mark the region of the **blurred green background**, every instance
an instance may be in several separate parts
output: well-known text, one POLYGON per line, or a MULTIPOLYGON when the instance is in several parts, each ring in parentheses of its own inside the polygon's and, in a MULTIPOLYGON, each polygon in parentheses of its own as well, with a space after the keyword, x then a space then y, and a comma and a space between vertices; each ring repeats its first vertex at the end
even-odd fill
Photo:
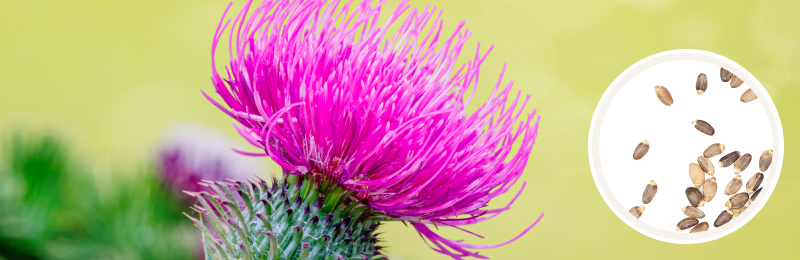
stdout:
MULTIPOLYGON (((515 80, 515 87, 532 96, 532 107, 538 109, 542 117, 540 135, 523 179, 531 183, 510 212, 470 229, 488 238, 482 240, 457 231, 443 231, 450 238, 465 237, 469 243, 497 243, 512 237, 545 211, 544 220, 526 236, 508 246, 481 252, 494 259, 565 258, 672 259, 682 257, 791 258, 800 256, 800 238, 792 232, 800 229, 800 223, 793 221, 800 211, 794 196, 800 191, 797 163, 800 125, 800 87, 800 1, 679 1, 675 0, 557 1, 484 0, 476 1, 413 0, 411 6, 437 5, 442 9, 449 29, 462 19, 474 33, 471 41, 497 45, 483 67, 481 97, 486 98, 504 62, 509 64, 506 80, 515 80), (767 89, 780 113, 785 135, 786 160, 778 187, 762 211, 740 230, 723 238, 698 245, 674 245, 650 239, 628 227, 609 210, 596 189, 587 160, 588 129, 594 108, 608 85, 631 64, 650 55, 672 49, 700 49, 724 55, 748 69, 767 89)), ((218 128, 233 137, 232 121, 204 100, 197 89, 210 90, 210 40, 227 1, 147 1, 4 1, 0 13, 0 133, 14 129, 49 129, 69 141, 71 157, 83 161, 98 180, 119 179, 137 171, 109 171, 148 160, 164 129, 176 123, 194 122, 218 128)), ((382 227, 389 254, 397 259, 448 259, 428 249, 413 229, 394 223, 382 227)), ((491 203, 498 208, 510 199, 510 194, 491 203)), ((384 15, 397 3, 391 0, 384 9, 384 15)), ((233 8, 238 8, 245 1, 237 1, 233 8)))

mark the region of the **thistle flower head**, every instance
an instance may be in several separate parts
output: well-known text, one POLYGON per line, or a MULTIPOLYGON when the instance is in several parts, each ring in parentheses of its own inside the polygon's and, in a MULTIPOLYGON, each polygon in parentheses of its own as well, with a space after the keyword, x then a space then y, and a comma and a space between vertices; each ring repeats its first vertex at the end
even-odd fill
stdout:
POLYGON ((260 171, 260 167, 252 161, 242 157, 231 151, 229 147, 234 143, 220 133, 204 127, 192 125, 183 125, 170 130, 165 134, 163 143, 159 149, 158 166, 162 181, 170 188, 181 197, 189 199, 182 191, 205 192, 213 191, 201 184, 201 180, 220 181, 227 179, 240 179, 252 176, 260 171))
POLYGON ((509 208, 484 209, 490 200, 508 191, 517 181, 522 173, 537 135, 538 121, 533 112, 519 122, 529 97, 509 99, 513 82, 504 84, 501 75, 489 97, 473 112, 467 111, 477 88, 481 65, 492 48, 482 52, 480 42, 472 59, 463 64, 457 62, 470 32, 461 21, 453 34, 442 34, 441 12, 434 7, 410 10, 405 0, 401 2, 384 23, 379 21, 383 1, 373 5, 368 1, 341 3, 309 0, 267 1, 250 11, 252 2, 247 3, 233 20, 221 22, 214 37, 214 51, 224 36, 228 39, 230 60, 223 76, 213 69, 212 82, 227 108, 204 93, 211 102, 238 122, 235 127, 251 144, 265 150, 261 154, 239 153, 255 156, 268 156, 291 174, 309 174, 345 187, 372 208, 397 220, 411 222, 435 250, 456 258, 467 256, 484 257, 467 249, 489 248, 443 239, 430 230, 425 224, 456 227, 486 221, 509 208))

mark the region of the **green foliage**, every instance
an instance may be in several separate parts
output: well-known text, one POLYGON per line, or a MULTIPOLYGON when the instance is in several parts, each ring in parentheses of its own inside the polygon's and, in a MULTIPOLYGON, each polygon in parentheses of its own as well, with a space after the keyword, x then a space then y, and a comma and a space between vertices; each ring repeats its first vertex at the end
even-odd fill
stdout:
POLYGON ((386 259, 379 251, 378 241, 374 232, 379 225, 382 216, 351 196, 351 192, 327 182, 316 179, 310 174, 304 175, 289 175, 281 181, 273 179, 272 186, 261 180, 257 183, 245 182, 226 183, 220 182, 207 182, 216 194, 197 193, 198 205, 195 209, 199 214, 199 218, 189 217, 202 232, 206 258, 210 260, 237 259, 275 260, 280 259, 324 260, 333 259, 386 259))
POLYGON ((200 242, 189 222, 180 215, 185 206, 172 197, 171 193, 162 187, 153 168, 144 168, 133 174, 117 174, 113 180, 104 184, 104 193, 99 190, 100 185, 93 177, 70 162, 66 149, 52 136, 27 137, 16 133, 4 146, 4 160, 0 170, 0 259, 193 259, 199 254, 195 249, 200 242))

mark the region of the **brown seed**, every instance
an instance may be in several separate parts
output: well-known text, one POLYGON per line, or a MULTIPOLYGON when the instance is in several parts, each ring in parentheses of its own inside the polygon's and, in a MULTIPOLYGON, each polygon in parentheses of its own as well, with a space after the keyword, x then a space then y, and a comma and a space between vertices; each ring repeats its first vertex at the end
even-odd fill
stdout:
POLYGON ((745 207, 737 208, 732 217, 735 218, 742 214, 748 207, 747 206, 743 206, 745 207))
POLYGON ((736 175, 727 185, 725 189, 724 194, 728 196, 732 195, 739 191, 741 187, 742 183, 742 179, 740 175, 736 175))
POLYGON ((703 171, 704 172, 710 176, 713 176, 715 173, 715 168, 712 162, 707 158, 703 156, 699 156, 697 160, 699 165, 703 171))
POLYGON ((751 161, 752 157, 749 153, 747 153, 737 158, 733 165, 733 169, 734 173, 738 174, 745 170, 748 166, 751 161))
POLYGON ((749 89, 743 93, 740 99, 741 102, 747 103, 757 99, 757 97, 755 93, 754 93, 752 89, 749 89))
POLYGON ((703 94, 707 89, 707 84, 708 84, 706 75, 702 73, 700 74, 699 74, 697 79, 696 82, 696 91, 698 95, 703 94))
POLYGON ((773 154, 773 150, 770 149, 763 152, 760 158, 759 163, 759 168, 762 172, 766 172, 770 165, 772 161, 773 154))
POLYGON ((690 177, 692 182, 696 188, 698 188, 702 186, 705 179, 705 175, 701 167, 696 163, 690 163, 689 167, 690 177))
POLYGON ((706 158, 710 158, 720 154, 725 150, 725 145, 719 143, 715 143, 711 145, 703 152, 703 156, 706 158))
POLYGON ((700 190, 695 187, 688 187, 685 191, 688 200, 693 207, 699 207, 704 205, 704 201, 703 196, 700 190))
POLYGON ((717 182, 715 177, 711 177, 705 181, 703 185, 703 190, 702 190, 705 202, 710 202, 715 196, 717 189, 717 182))
POLYGON ((629 210, 629 214, 630 213, 638 219, 643 213, 645 209, 645 207, 641 206, 635 206, 629 210))
POLYGON ((720 75, 721 79, 723 82, 727 82, 730 81, 733 75, 731 72, 723 68, 721 68, 720 71, 720 75))
POLYGON ((706 121, 700 120, 693 120, 692 124, 697 130, 707 135, 712 136, 714 135, 715 131, 713 127, 708 123, 706 121))
POLYGON ((665 87, 656 85, 658 86, 655 86, 655 91, 658 98, 663 104, 667 106, 671 106, 673 103, 673 99, 669 91, 665 87))
POLYGON ((760 193, 761 189, 764 187, 760 188, 753 193, 751 197, 750 195, 749 202, 749 204, 753 205, 753 202, 760 193))
POLYGON ((644 140, 644 141, 637 145, 633 154, 633 158, 636 160, 638 160, 645 156, 649 150, 649 142, 646 140, 644 140))
POLYGON ((732 196, 725 204, 726 207, 735 209, 746 205, 748 201, 749 197, 749 194, 745 192, 741 192, 743 193, 738 193, 732 196))
POLYGON ((738 76, 734 75, 733 75, 730 82, 730 86, 733 88, 737 88, 743 84, 743 82, 738 76))
POLYGON ((718 163, 721 168, 724 168, 729 166, 733 164, 740 156, 740 152, 736 151, 734 151, 720 158, 719 162, 718 163))
POLYGON ((703 232, 708 230, 709 226, 708 222, 703 222, 693 227, 695 228, 691 229, 689 233, 694 233, 703 232))
POLYGON ((751 177, 746 185, 746 190, 748 193, 752 193, 759 188, 760 185, 763 180, 764 176, 761 172, 755 174, 751 177))
POLYGON ((694 218, 689 217, 684 219, 683 219, 677 224, 676 231, 684 230, 695 226, 700 222, 698 220, 694 218))
POLYGON ((656 194, 658 188, 656 182, 655 183, 652 179, 651 181, 646 187, 643 194, 642 198, 642 202, 645 204, 649 204, 652 200, 656 194))
POLYGON ((715 227, 718 227, 723 225, 729 222, 732 218, 733 214, 734 214, 732 210, 728 209, 725 210, 721 212, 721 213, 715 221, 714 224, 715 227))
POLYGON ((690 206, 686 206, 682 208, 682 212, 689 217, 700 219, 705 217, 705 215, 703 211, 696 207, 690 206))

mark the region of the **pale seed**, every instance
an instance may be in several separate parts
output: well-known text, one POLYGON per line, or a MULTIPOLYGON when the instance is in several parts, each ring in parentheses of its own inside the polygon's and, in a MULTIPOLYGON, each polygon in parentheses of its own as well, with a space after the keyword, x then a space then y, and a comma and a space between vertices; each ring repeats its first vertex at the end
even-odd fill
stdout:
POLYGON ((699 74, 697 79, 696 82, 696 91, 698 95, 703 94, 707 89, 707 84, 708 84, 706 75, 702 73, 700 74, 699 74))
POLYGON ((633 158, 636 160, 638 160, 645 156, 649 150, 649 142, 646 140, 644 140, 644 141, 637 145, 633 154, 633 158))
POLYGON ((705 202, 710 202, 715 196, 717 189, 717 182, 715 177, 711 177, 705 181, 703 185, 703 190, 702 190, 705 202))
POLYGON ((749 153, 746 153, 738 158, 734 163, 733 165, 733 169, 734 173, 738 174, 745 170, 749 165, 751 161, 752 157, 749 153))
POLYGON ((724 168, 729 166, 733 164, 740 156, 740 152, 736 151, 734 151, 720 158, 719 162, 718 163, 721 168, 724 168))
POLYGON ((671 106, 673 103, 673 99, 670 93, 665 87, 656 85, 658 86, 655 86, 655 91, 658 98, 663 104, 667 106, 671 106))
POLYGON ((703 222, 693 227, 695 228, 691 229, 689 233, 694 233, 703 232, 708 230, 709 226, 708 222, 703 222))
POLYGON ((748 193, 752 193, 759 188, 760 185, 763 180, 764 176, 761 172, 755 174, 751 177, 746 185, 746 190, 748 193))
POLYGON ((733 215, 733 218, 735 218, 742 214, 742 213, 749 207, 745 206, 737 209, 736 210, 733 215))
POLYGON ((734 75, 733 75, 730 82, 730 86, 733 88, 737 88, 743 84, 743 82, 738 76, 734 75))
POLYGON ((759 163, 759 167, 762 172, 766 172, 770 165, 772 161, 773 154, 773 150, 770 149, 763 152, 760 158, 759 163))
POLYGON ((638 219, 643 213, 645 209, 643 206, 635 206, 629 210, 629 214, 630 213, 638 219))
POLYGON ((752 89, 749 89, 743 93, 740 99, 741 102, 747 103, 757 99, 757 97, 755 93, 754 93, 752 89))
POLYGON ((735 209, 740 207, 745 206, 748 201, 749 197, 749 194, 745 192, 741 192, 743 193, 738 193, 732 196, 725 204, 726 207, 735 209))
POLYGON ((739 191, 741 187, 742 183, 742 179, 740 175, 736 175, 727 185, 724 191, 724 194, 728 196, 732 195, 739 191))
POLYGON ((763 188, 764 187, 760 188, 753 193, 751 197, 750 195, 749 202, 749 204, 753 205, 753 202, 760 193, 760 192, 763 188))
POLYGON ((690 163, 689 167, 690 175, 691 180, 695 187, 698 188, 702 186, 705 179, 705 175, 701 167, 696 163, 690 163))
POLYGON ((724 145, 720 143, 715 143, 711 145, 703 152, 703 156, 706 158, 710 158, 720 154, 725 150, 725 145, 724 145))
POLYGON ((699 156, 697 160, 699 165, 703 171, 704 172, 710 176, 713 176, 715 173, 715 168, 712 162, 707 158, 703 156, 699 156))
POLYGON ((655 183, 652 179, 651 181, 646 187, 643 194, 642 198, 642 202, 645 204, 649 204, 652 200, 656 194, 658 188, 656 182, 655 183))
POLYGON ((690 206, 686 206, 682 208, 682 212, 689 217, 700 219, 705 217, 705 215, 703 211, 696 207, 690 206))
POLYGON ((692 124, 697 130, 707 135, 712 136, 714 135, 715 131, 713 127, 708 123, 706 121, 700 120, 693 120, 692 124))
POLYGON ((700 222, 698 220, 694 218, 689 217, 684 219, 683 219, 677 224, 676 231, 684 230, 695 226, 700 222))
POLYGON ((693 207, 699 207, 704 205, 704 201, 703 196, 700 190, 694 187, 688 187, 685 191, 688 200, 693 207))
POLYGON ((732 218, 733 214, 734 214, 732 210, 728 209, 725 210, 721 212, 721 213, 715 221, 714 224, 715 227, 718 227, 723 225, 729 222, 732 218))
POLYGON ((727 82, 730 81, 733 75, 731 72, 723 68, 721 68, 720 71, 720 75, 721 79, 723 82, 727 82))

